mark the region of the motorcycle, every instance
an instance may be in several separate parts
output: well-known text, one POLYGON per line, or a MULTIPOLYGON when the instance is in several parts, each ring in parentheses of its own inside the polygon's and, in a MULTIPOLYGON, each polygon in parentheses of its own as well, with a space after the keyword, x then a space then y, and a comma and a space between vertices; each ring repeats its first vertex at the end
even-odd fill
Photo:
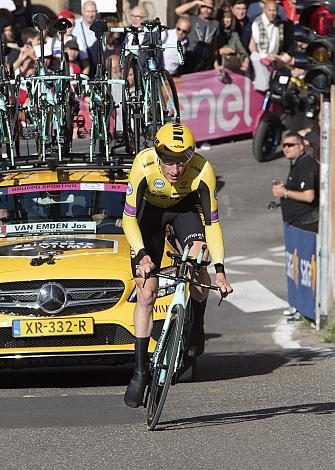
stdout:
POLYGON ((257 117, 254 125, 252 151, 255 158, 258 162, 263 162, 272 160, 281 155, 280 148, 283 134, 286 130, 293 133, 305 128, 314 126, 316 121, 318 101, 318 97, 315 94, 311 93, 301 80, 291 75, 291 67, 286 64, 274 68, 271 74, 269 89, 265 94, 262 108, 257 117))

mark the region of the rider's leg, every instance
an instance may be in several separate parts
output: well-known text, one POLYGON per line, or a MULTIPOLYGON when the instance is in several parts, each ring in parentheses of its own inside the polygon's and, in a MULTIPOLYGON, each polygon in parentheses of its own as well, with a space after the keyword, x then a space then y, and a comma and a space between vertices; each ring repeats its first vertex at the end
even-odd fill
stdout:
MULTIPOLYGON (((206 289, 192 285, 190 289, 191 305, 191 324, 189 336, 189 351, 191 355, 199 355, 203 354, 205 345, 204 318, 208 295, 208 289, 206 289)), ((199 272, 194 272, 194 281, 204 284, 210 284, 211 280, 206 267, 202 267, 199 272)), ((190 252, 190 256, 197 257, 200 250, 203 245, 203 241, 195 241, 190 252)), ((205 261, 208 257, 207 249, 203 258, 205 261)))
MULTIPOLYGON (((147 279, 144 286, 144 280, 137 278, 136 283, 137 301, 134 313, 135 339, 135 360, 134 375, 130 382, 125 395, 125 402, 132 407, 137 407, 142 405, 145 388, 148 382, 148 359, 147 354, 153 322, 153 308, 156 296, 158 285, 158 280, 154 278, 147 279)), ((147 203, 146 202, 139 218, 139 224, 143 239, 146 251, 150 256, 157 269, 159 268, 164 249, 165 233, 165 229, 162 229, 162 210, 147 203)), ((140 261, 132 250, 131 253, 131 262, 133 275, 136 279, 136 269, 140 261)))
POLYGON ((153 322, 153 308, 156 296, 158 282, 157 279, 152 278, 147 280, 143 288, 143 279, 136 279, 137 302, 134 314, 135 338, 135 359, 134 374, 127 388, 124 399, 128 406, 136 408, 143 404, 143 397, 145 389, 148 383, 148 356, 147 354, 153 322))
MULTIPOLYGON (((187 243, 194 242, 190 251, 190 256, 197 257, 201 248, 205 243, 205 237, 204 220, 201 207, 195 198, 191 194, 174 208, 175 213, 172 223, 175 235, 183 250, 187 243)), ((187 335, 188 339, 188 343, 187 347, 191 346, 190 353, 199 355, 203 353, 205 341, 204 326, 204 317, 208 293, 207 289, 203 289, 192 285, 190 289, 191 303, 191 321, 189 331, 187 335)), ((207 270, 204 266, 199 273, 195 273, 195 280, 203 283, 208 284, 210 280, 207 270)), ((208 253, 206 249, 204 260, 208 259, 208 253)))

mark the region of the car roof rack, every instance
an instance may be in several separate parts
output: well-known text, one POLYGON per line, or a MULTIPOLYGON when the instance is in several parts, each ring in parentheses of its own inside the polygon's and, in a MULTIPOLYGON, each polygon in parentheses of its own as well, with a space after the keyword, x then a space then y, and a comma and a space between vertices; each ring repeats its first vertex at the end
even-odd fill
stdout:
POLYGON ((133 157, 128 154, 114 154, 108 162, 102 157, 97 156, 92 163, 89 154, 78 154, 72 153, 63 157, 61 161, 51 155, 46 155, 43 160, 38 159, 37 155, 23 156, 16 156, 13 166, 9 158, 0 157, 0 175, 16 172, 54 171, 89 170, 105 170, 111 178, 124 178, 130 171, 133 161, 133 157))

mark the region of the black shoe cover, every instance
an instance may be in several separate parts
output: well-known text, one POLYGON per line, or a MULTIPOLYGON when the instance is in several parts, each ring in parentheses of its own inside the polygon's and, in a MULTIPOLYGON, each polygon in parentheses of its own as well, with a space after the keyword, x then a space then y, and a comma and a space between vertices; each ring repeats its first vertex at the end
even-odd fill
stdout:
POLYGON ((148 374, 147 372, 143 373, 135 372, 133 378, 131 379, 124 396, 124 400, 127 406, 134 408, 138 408, 139 406, 143 405, 143 400, 145 389, 148 384, 149 380, 148 374))
POLYGON ((203 354, 204 353, 205 345, 205 338, 204 327, 201 325, 192 325, 189 334, 188 356, 199 356, 203 354))

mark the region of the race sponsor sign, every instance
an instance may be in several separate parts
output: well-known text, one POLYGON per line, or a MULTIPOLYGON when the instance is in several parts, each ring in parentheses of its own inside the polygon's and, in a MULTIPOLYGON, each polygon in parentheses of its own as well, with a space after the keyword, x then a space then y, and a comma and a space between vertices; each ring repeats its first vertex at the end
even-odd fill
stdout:
POLYGON ((290 306, 295 307, 300 313, 308 318, 315 320, 316 290, 316 233, 304 231, 290 225, 284 224, 286 269, 288 291, 288 299, 290 306))

